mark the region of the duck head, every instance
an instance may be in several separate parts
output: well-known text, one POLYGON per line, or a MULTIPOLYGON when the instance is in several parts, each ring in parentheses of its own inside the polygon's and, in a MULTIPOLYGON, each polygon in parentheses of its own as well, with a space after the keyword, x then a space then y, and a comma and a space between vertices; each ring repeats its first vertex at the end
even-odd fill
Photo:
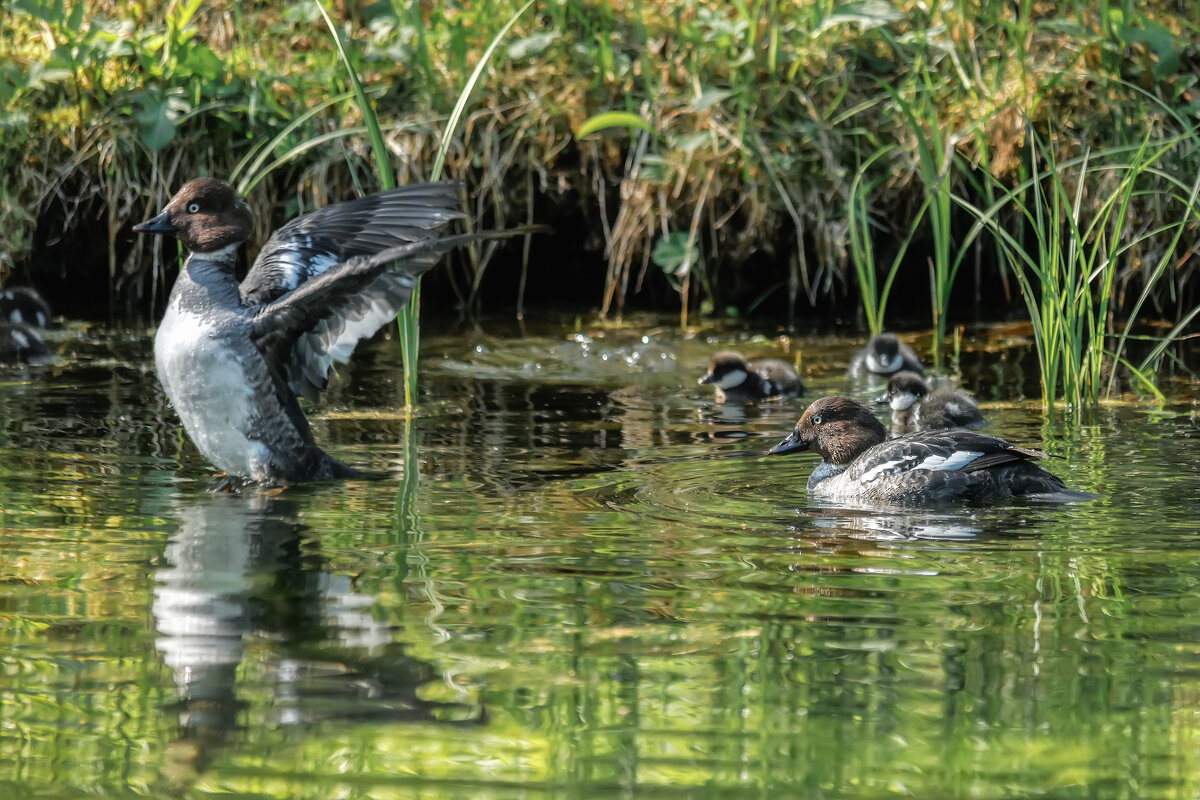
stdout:
POLYGON ((889 379, 886 391, 874 401, 879 404, 888 404, 894 411, 904 411, 929 394, 929 387, 917 373, 902 371, 895 374, 889 379))
POLYGON ((248 207, 228 183, 214 178, 201 178, 190 181, 181 188, 156 217, 133 226, 134 232, 169 235, 174 236, 193 252, 208 253, 239 245, 249 236, 253 220, 248 207))
POLYGON ((742 355, 734 351, 721 351, 712 356, 709 362, 708 371, 705 375, 698 379, 698 384, 713 384, 725 390, 739 386, 746 381, 748 374, 748 366, 742 355))
POLYGON ((884 441, 886 437, 886 429, 865 405, 848 398, 835 396, 820 399, 807 408, 788 437, 770 449, 767 454, 773 455, 810 450, 836 466, 848 464, 869 448, 884 441))

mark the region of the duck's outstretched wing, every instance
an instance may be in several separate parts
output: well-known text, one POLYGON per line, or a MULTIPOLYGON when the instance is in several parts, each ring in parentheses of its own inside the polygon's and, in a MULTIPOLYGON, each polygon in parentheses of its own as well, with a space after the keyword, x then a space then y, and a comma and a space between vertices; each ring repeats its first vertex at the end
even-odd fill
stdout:
POLYGON ((253 316, 251 338, 270 364, 283 375, 296 393, 312 399, 324 387, 331 364, 347 360, 359 340, 374 334, 382 324, 393 318, 409 299, 417 278, 433 266, 445 251, 477 241, 535 233, 541 228, 529 226, 514 229, 428 238, 387 248, 371 255, 359 255, 325 269, 282 296, 257 308, 253 316))
POLYGON ((440 228, 463 215, 459 209, 460 182, 441 182, 411 185, 324 207, 289 222, 270 238, 240 286, 243 304, 260 310, 261 333, 269 342, 285 331, 288 344, 286 360, 278 364, 294 392, 313 400, 325 385, 331 364, 346 360, 359 341, 375 333, 409 301, 415 277, 432 267, 447 248, 435 245, 440 228), (343 287, 337 295, 305 294, 309 299, 286 314, 289 323, 280 331, 272 331, 261 310, 327 275, 342 270, 342 275, 328 284, 343 287), (397 253, 381 262, 371 260, 389 249, 397 253), (402 257, 405 263, 393 269, 383 268, 391 261, 402 257), (321 297, 326 307, 317 313, 313 299, 321 297), (296 323, 304 330, 295 334, 296 323))
MULTIPOLYGON (((271 302, 332 267, 359 256, 371 256, 386 249, 431 238, 448 222, 466 216, 460 211, 459 194, 463 184, 453 181, 410 185, 327 206, 292 220, 276 231, 264 246, 240 286, 243 304, 253 307, 271 302)), ((426 257, 431 265, 436 262, 439 252, 426 257)))

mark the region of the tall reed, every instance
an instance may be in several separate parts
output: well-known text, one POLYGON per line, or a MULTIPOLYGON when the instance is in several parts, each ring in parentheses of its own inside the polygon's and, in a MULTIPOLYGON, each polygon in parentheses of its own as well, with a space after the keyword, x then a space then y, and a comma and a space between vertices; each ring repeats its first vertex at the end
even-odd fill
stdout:
MULTIPOLYGON (((339 56, 347 71, 360 112, 363 117, 375 159, 377 176, 382 190, 394 188, 396 184, 378 117, 338 30, 320 0, 314 0, 335 42, 339 56)), ((532 4, 534 0, 529 0, 515 12, 491 41, 460 93, 442 134, 430 177, 432 181, 440 180, 447 153, 470 97, 492 55, 516 22, 532 4)), ((420 278, 418 277, 409 301, 401 311, 397 320, 403 361, 405 406, 410 411, 416 407, 419 346, 420 278)))
POLYGON ((1182 142, 1195 136, 1192 131, 1154 145, 1148 133, 1139 145, 1090 153, 1059 163, 1052 148, 1033 131, 1028 131, 1031 178, 1011 189, 1001 189, 1000 199, 986 210, 957 197, 955 201, 978 219, 967 240, 986 230, 999 241, 1004 264, 1016 280, 1031 320, 1039 363, 1043 404, 1049 410, 1060 395, 1071 408, 1093 405, 1113 391, 1117 366, 1126 367, 1137 385, 1161 397, 1149 367, 1200 312, 1200 308, 1190 309, 1140 364, 1134 365, 1124 351, 1143 303, 1172 262, 1185 227, 1200 221, 1200 176, 1190 186, 1157 166, 1182 142), (1144 244, 1168 238, 1141 295, 1130 311, 1120 335, 1116 337, 1111 315, 1119 266, 1144 244), (1167 184, 1170 197, 1183 207, 1181 218, 1147 229, 1133 229, 1131 217, 1135 201, 1161 189, 1139 189, 1139 180, 1150 177, 1167 184), (1029 234, 1029 247, 997 221, 1003 208, 1014 208, 1029 234), (1116 183, 1089 218, 1084 214, 1086 195, 1116 183))
MULTIPOLYGON (((959 250, 956 257, 952 245, 952 203, 951 168, 954 162, 955 134, 943 133, 940 125, 938 108, 934 103, 930 72, 926 69, 918 69, 921 82, 910 98, 886 85, 882 86, 893 100, 908 124, 916 145, 916 173, 924 186, 924 198, 921 208, 929 223, 931 251, 928 261, 934 334, 932 345, 934 368, 941 369, 950 295, 965 250, 959 250)), ((914 228, 921 222, 920 216, 912 224, 914 228)))
POLYGON ((893 283, 910 245, 929 207, 931 198, 928 194, 910 224, 906 235, 888 267, 882 287, 878 285, 878 268, 876 263, 873 231, 875 227, 868 206, 868 197, 885 178, 878 178, 864 186, 864 179, 875 162, 891 153, 896 148, 888 147, 877 150, 860 167, 851 183, 849 194, 849 223, 850 257, 858 279, 863 309, 871 337, 883 332, 888 300, 893 283))

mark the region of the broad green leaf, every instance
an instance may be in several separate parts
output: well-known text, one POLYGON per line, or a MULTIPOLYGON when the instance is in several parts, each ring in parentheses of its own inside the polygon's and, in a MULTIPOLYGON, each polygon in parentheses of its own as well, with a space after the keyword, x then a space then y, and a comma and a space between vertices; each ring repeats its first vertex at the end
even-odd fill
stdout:
POLYGON ((654 248, 651 257, 655 264, 665 272, 676 277, 682 277, 687 274, 698 259, 697 248, 693 245, 689 247, 689 237, 686 233, 678 232, 672 232, 659 239, 654 248))
POLYGON ((720 103, 735 93, 731 90, 712 88, 710 87, 703 90, 699 96, 689 104, 691 109, 695 111, 704 111, 720 103))
POLYGON ((153 152, 161 151, 173 140, 176 130, 175 120, 190 108, 183 98, 176 96, 162 98, 146 94, 139 97, 139 103, 143 109, 134 115, 142 128, 142 139, 147 148, 153 152))

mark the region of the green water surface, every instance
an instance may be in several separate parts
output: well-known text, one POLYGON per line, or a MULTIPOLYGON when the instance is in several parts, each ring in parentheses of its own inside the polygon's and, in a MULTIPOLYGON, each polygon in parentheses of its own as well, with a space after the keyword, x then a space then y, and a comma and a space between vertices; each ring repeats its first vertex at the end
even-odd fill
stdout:
POLYGON ((730 332, 683 337, 669 328, 542 332, 524 336, 499 327, 425 338, 420 413, 403 417, 396 342, 376 341, 362 350, 312 413, 317 438, 340 459, 386 476, 268 493, 211 494, 211 468, 184 437, 154 378, 148 332, 74 327, 53 334, 60 356, 52 365, 0 371, 0 798, 228 798, 955 797, 1168 798, 1200 796, 1200 437, 1195 385, 1174 384, 1168 406, 1109 404, 1077 425, 1043 417, 1030 374, 1030 350, 968 338, 960 369, 994 423, 988 431, 1059 455, 1049 466, 1071 485, 1101 495, 1093 503, 1048 508, 1019 503, 992 509, 868 510, 814 506, 804 492, 813 457, 763 458, 813 396, 836 392, 871 398, 879 387, 851 384, 842 372, 854 342, 827 336, 768 341, 730 332), (757 406, 718 406, 696 381, 710 352, 732 344, 756 354, 803 355, 811 391, 806 398, 757 406))

